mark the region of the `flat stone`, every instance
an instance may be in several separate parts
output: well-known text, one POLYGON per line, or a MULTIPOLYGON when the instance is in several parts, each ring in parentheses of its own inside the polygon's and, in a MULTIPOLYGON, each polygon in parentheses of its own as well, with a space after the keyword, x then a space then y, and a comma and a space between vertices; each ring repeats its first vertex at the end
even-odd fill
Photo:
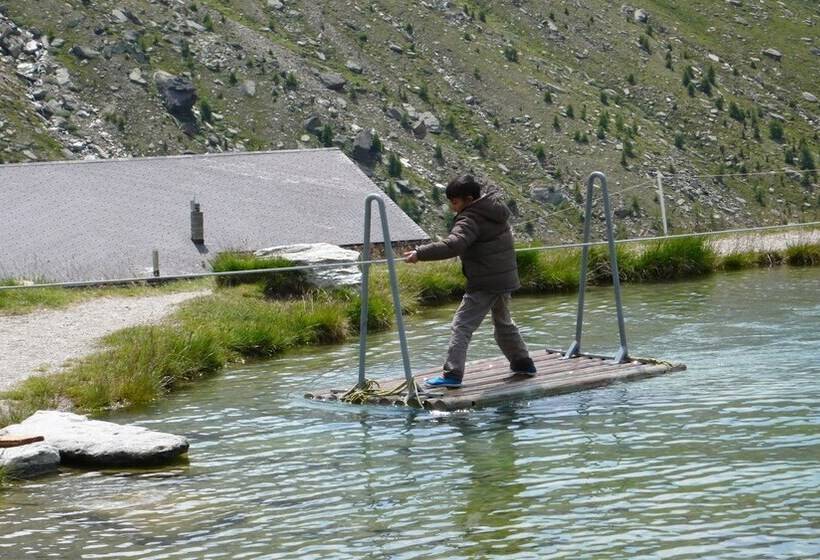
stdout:
POLYGON ((147 428, 130 425, 119 425, 114 423, 95 420, 90 420, 85 416, 59 411, 39 411, 20 423, 9 426, 0 431, 0 435, 28 436, 41 434, 45 439, 45 443, 57 449, 63 462, 105 467, 110 466, 141 466, 165 463, 188 451, 189 444, 186 438, 180 436, 148 430, 147 428))
POLYGON ((130 81, 140 85, 147 85, 147 81, 142 77, 141 69, 135 67, 129 74, 129 79, 130 81))
POLYGON ((763 55, 771 58, 777 61, 781 60, 783 56, 781 52, 773 48, 768 48, 761 51, 763 55))
POLYGON ((37 443, 4 449, 0 449, 0 467, 7 476, 14 478, 28 478, 56 472, 60 464, 60 454, 56 448, 46 443, 37 443))
POLYGON ((33 82, 37 79, 38 71, 38 66, 33 63, 19 63, 16 68, 16 74, 21 77, 28 80, 33 82))
POLYGON ((206 28, 197 22, 189 19, 185 21, 188 28, 197 32, 201 33, 206 31, 206 28))
POLYGON ((816 96, 809 92, 803 92, 802 95, 803 99, 809 102, 810 102, 814 103, 818 101, 818 98, 816 96))

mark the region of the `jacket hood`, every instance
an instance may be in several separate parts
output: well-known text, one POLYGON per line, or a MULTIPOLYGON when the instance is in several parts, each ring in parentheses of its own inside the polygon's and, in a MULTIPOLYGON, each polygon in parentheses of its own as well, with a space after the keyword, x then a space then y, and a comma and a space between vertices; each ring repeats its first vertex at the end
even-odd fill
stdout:
POLYGON ((475 213, 489 221, 500 223, 506 222, 509 218, 511 213, 507 206, 501 200, 499 191, 490 191, 478 199, 469 206, 463 210, 464 213, 475 213))

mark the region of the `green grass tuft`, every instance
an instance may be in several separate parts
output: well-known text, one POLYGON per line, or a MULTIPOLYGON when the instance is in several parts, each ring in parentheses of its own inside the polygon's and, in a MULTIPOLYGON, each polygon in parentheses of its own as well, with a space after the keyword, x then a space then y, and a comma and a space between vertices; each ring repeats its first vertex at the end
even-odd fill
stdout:
POLYGON ((820 244, 816 243, 812 244, 805 243, 791 246, 786 249, 785 259, 787 263, 792 266, 813 266, 820 265, 820 244))

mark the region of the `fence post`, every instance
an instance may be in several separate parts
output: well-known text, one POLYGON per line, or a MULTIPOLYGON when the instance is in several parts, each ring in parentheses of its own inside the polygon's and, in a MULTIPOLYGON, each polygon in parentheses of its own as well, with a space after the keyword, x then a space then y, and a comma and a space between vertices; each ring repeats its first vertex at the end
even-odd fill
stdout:
POLYGON ((658 197, 660 206, 664 236, 668 236, 668 229, 664 197, 662 182, 662 173, 658 170, 656 175, 657 181, 658 197))
POLYGON ((160 277, 159 262, 159 253, 155 248, 152 252, 153 275, 153 277, 160 277))

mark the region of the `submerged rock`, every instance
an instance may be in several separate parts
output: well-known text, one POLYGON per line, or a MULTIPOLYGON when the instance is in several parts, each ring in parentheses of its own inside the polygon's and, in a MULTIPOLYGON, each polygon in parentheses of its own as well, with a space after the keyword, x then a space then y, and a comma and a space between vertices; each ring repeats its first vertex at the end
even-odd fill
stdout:
MULTIPOLYGON (((360 256, 358 252, 327 243, 316 243, 314 244, 298 244, 272 247, 255 251, 255 257, 279 257, 287 259, 297 265, 308 265, 356 262, 360 256)), ((356 264, 338 267, 314 269, 305 271, 307 280, 316 287, 325 288, 340 286, 355 286, 361 282, 361 274, 356 264)))
POLYGON ((185 437, 152 431, 142 427, 94 420, 90 420, 85 416, 59 411, 39 411, 20 423, 8 426, 0 431, 0 435, 23 436, 43 435, 46 444, 57 450, 63 462, 105 467, 110 466, 145 466, 165 463, 188 451, 189 443, 185 437))

